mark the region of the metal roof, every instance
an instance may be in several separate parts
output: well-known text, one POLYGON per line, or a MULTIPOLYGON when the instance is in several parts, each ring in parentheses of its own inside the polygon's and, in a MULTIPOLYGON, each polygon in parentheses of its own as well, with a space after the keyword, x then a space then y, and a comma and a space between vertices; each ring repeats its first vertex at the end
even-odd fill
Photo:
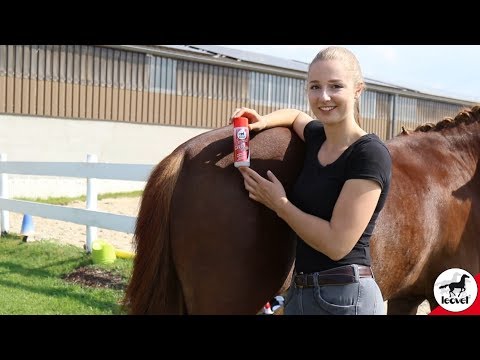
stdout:
MULTIPOLYGON (((228 58, 232 60, 242 61, 251 63, 280 68, 288 70, 293 70, 307 73, 309 64, 303 62, 276 57, 259 53, 241 50, 214 45, 160 45, 160 46, 178 50, 200 53, 206 55, 210 55, 217 58, 228 58)), ((403 90, 415 92, 420 92, 413 89, 398 85, 365 77, 365 81, 370 85, 374 85, 386 87, 399 90, 403 90)))
POLYGON ((192 52, 205 54, 206 52, 202 50, 198 49, 198 50, 187 45, 157 45, 160 46, 172 49, 186 51, 192 52))
MULTIPOLYGON (((260 71, 274 72, 279 74, 283 72, 287 75, 292 71, 291 75, 307 73, 309 64, 294 60, 290 60, 254 52, 246 51, 215 45, 155 45, 156 49, 164 48, 189 53, 205 56, 213 61, 225 61, 233 65, 235 61, 239 67, 251 67, 260 71)), ((405 95, 409 94, 421 97, 450 102, 454 101, 464 103, 470 105, 475 103, 464 99, 457 99, 450 97, 428 93, 398 85, 364 77, 367 88, 374 90, 405 95)), ((123 47, 134 47, 132 46, 120 46, 123 47)))
POLYGON ((281 58, 263 54, 235 49, 213 45, 190 45, 188 47, 200 49, 226 57, 243 61, 282 68, 299 71, 307 72, 308 68, 308 64, 302 62, 291 60, 281 58))

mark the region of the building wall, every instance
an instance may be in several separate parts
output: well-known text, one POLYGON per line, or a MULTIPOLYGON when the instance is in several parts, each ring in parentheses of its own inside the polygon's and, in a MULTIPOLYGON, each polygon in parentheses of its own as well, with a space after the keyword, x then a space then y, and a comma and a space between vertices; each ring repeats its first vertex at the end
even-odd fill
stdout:
POLYGON ((52 117, 119 121, 124 122, 172 125, 207 128, 215 128, 228 124, 230 115, 236 107, 251 106, 264 113, 272 110, 275 104, 270 99, 276 99, 286 106, 295 106, 307 110, 303 94, 304 85, 302 80, 249 71, 235 68, 142 53, 97 46, 65 45, 0 45, 0 113, 47 116, 52 117), (277 86, 269 88, 268 83, 273 81, 277 86), (277 91, 281 84, 283 92, 277 91))
MULTIPOLYGON (((191 138, 210 129, 189 128, 170 126, 125 123, 106 121, 79 120, 0 114, 0 128, 4 129, 0 134, 0 152, 7 154, 7 160, 14 161, 73 162, 85 162, 88 153, 97 155, 99 162, 141 164, 156 164, 181 144, 191 138)), ((17 175, 9 175, 10 197, 78 196, 86 193, 86 180, 82 179, 17 175)), ((139 190, 143 189, 145 183, 141 182, 102 180, 97 179, 99 193, 139 190)))
MULTIPOLYGON (((155 52, 151 53, 103 46, 69 45, 0 45, 0 114, 14 114, 76 119, 103 120, 117 122, 166 125, 210 129, 227 125, 234 109, 241 106, 252 107, 262 114, 284 107, 291 107, 310 112, 305 92, 305 73, 276 70, 268 74, 268 65, 263 72, 251 66, 241 68, 233 58, 220 63, 210 63, 211 55, 192 55, 186 59, 174 53, 155 52)), ((461 108, 471 103, 464 101, 434 97, 403 89, 367 83, 367 91, 362 95, 360 109, 366 131, 377 133, 382 139, 386 140, 399 133, 402 127, 414 128, 427 122, 438 122, 444 117, 456 115, 461 108)))

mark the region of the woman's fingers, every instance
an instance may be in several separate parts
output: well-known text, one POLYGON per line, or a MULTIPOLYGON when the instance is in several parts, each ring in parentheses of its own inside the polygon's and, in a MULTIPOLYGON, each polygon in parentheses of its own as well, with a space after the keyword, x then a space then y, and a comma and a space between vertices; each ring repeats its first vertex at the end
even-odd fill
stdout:
POLYGON ((253 192, 255 191, 255 187, 252 185, 246 180, 244 180, 244 185, 245 189, 249 192, 253 192))
POLYGON ((268 181, 269 180, 262 177, 262 176, 252 169, 248 167, 240 167, 239 169, 245 179, 248 179, 251 186, 256 186, 262 184, 262 182, 268 181))
POLYGON ((264 178, 255 171, 252 169, 247 167, 245 170, 245 173, 253 180, 258 183, 265 180, 264 178))
POLYGON ((246 107, 242 107, 240 108, 236 108, 233 113, 230 120, 233 122, 233 119, 237 117, 240 117, 245 114, 246 111, 251 109, 244 108, 246 107))
POLYGON ((268 169, 267 174, 268 178, 274 183, 276 184, 280 183, 280 182, 276 176, 269 170, 268 169))
POLYGON ((244 181, 250 185, 251 186, 255 186, 259 183, 258 182, 254 180, 251 176, 247 175, 244 176, 244 181))

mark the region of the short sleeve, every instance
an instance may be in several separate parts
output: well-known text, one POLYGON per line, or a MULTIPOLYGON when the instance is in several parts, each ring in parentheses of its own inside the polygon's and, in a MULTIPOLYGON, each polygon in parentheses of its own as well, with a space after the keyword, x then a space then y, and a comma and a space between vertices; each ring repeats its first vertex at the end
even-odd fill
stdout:
POLYGON ((311 120, 313 121, 308 122, 305 127, 304 130, 304 135, 305 143, 311 143, 313 139, 318 139, 319 135, 323 135, 324 137, 324 132, 323 125, 320 121, 316 120, 311 120))
POLYGON ((351 153, 346 171, 346 180, 351 179, 368 179, 376 181, 380 186, 382 190, 390 183, 392 163, 391 156, 388 150, 381 140, 376 138, 358 144, 354 151, 351 153))

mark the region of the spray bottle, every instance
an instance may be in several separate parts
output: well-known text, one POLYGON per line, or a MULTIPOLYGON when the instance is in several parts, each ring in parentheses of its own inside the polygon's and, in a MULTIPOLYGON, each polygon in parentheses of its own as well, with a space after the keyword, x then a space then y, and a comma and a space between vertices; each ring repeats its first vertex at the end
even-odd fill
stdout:
POLYGON ((238 117, 233 120, 234 131, 233 132, 234 154, 234 166, 238 168, 242 166, 250 167, 250 158, 249 137, 248 118, 244 117, 238 117))

